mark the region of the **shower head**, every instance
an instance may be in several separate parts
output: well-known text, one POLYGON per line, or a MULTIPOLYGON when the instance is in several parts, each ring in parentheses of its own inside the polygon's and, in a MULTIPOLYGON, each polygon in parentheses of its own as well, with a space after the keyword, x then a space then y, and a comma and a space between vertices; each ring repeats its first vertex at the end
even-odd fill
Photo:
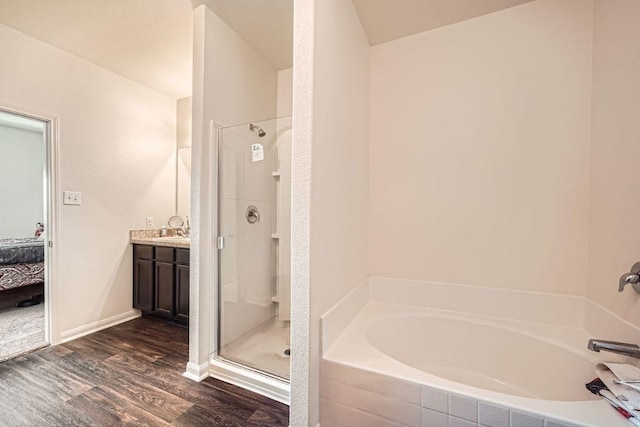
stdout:
POLYGON ((267 134, 266 133, 262 128, 258 126, 253 124, 249 124, 249 130, 255 133, 260 137, 263 137, 267 134))

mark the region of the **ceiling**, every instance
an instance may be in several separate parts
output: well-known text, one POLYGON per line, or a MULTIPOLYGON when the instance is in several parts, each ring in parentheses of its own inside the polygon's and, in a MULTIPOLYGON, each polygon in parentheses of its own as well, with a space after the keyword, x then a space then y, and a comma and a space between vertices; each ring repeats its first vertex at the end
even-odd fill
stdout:
POLYGON ((0 22, 19 31, 128 78, 146 85, 177 99, 191 94, 192 20, 192 6, 190 0, 24 0, 15 1, 0 0, 0 22))
POLYGON ((528 2, 533 0, 352 0, 371 45, 375 45, 469 19, 528 2))
MULTIPOLYGON (((249 44, 260 53, 277 69, 292 67, 293 25, 293 0, 15 0, 0 0, 0 23, 166 94, 176 99, 192 95, 192 12, 194 8, 204 4, 217 14, 249 44)), ((527 2, 532 0, 352 0, 371 45, 385 42, 475 17, 527 2)))
POLYGON ((291 67, 293 63, 293 0, 192 0, 194 7, 204 4, 208 7, 249 44, 272 64, 278 70, 291 67))
POLYGON ((292 66, 293 27, 293 0, 45 0, 0 0, 0 23, 130 79, 150 87, 177 99, 192 95, 192 15, 194 7, 205 4, 278 69, 292 66))

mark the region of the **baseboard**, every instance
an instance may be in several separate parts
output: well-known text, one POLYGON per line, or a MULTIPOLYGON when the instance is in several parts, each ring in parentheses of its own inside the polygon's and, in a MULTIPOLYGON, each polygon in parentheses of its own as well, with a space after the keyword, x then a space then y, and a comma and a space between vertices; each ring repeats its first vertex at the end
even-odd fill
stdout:
POLYGON ((141 316, 141 312, 135 308, 131 310, 105 319, 62 332, 60 336, 62 343, 68 342, 86 335, 88 335, 113 326, 132 320, 141 316))
POLYGON ((209 362, 206 362, 200 365, 198 365, 192 362, 188 362, 186 370, 182 375, 187 378, 197 382, 200 382, 209 376, 209 362))

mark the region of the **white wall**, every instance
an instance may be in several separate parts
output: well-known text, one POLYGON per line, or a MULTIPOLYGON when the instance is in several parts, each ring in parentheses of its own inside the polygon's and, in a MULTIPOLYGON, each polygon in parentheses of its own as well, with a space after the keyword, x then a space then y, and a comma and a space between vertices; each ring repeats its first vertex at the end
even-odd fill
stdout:
POLYGON ((371 49, 371 171, 370 263, 372 275, 448 282, 584 295, 586 291, 589 206, 589 165, 592 1, 576 0, 539 0, 481 17, 376 46, 371 49))
POLYGON ((315 0, 299 0, 293 2, 294 16, 292 100, 292 115, 291 216, 291 375, 290 381, 291 389, 289 424, 293 427, 303 427, 319 421, 318 406, 318 396, 319 374, 311 368, 319 365, 319 359, 312 351, 317 351, 319 345, 312 342, 312 338, 319 339, 318 333, 313 334, 311 318, 310 259, 311 252, 310 235, 312 154, 313 140, 314 68, 315 0))
POLYGON ((293 68, 286 68, 288 69, 279 70, 277 74, 277 117, 284 117, 292 115, 293 92, 293 68))
POLYGON ((33 237, 36 229, 36 222, 45 223, 44 208, 44 181, 45 149, 43 133, 0 124, 0 157, 3 161, 0 170, 0 231, 0 238, 25 237, 33 237))
POLYGON ((368 144, 369 114, 369 45, 352 3, 339 0, 323 0, 301 4, 295 3, 296 10, 293 83, 294 103, 292 189, 292 325, 293 334, 291 426, 316 425, 319 418, 318 370, 320 357, 319 334, 319 316, 368 276, 368 220, 369 152, 368 144), (310 37, 308 25, 316 30, 310 37), (309 349, 306 355, 295 354, 309 349))
POLYGON ((314 138, 313 145, 311 242, 313 246, 311 262, 312 316, 317 318, 365 279, 369 272, 367 257, 369 222, 366 213, 369 209, 368 185, 369 187, 369 45, 352 3, 336 0, 316 2, 316 16, 314 94, 314 138))
POLYGON ((190 364, 188 368, 196 375, 208 372, 208 357, 214 344, 210 342, 213 325, 214 291, 217 273, 213 262, 215 250, 212 244, 217 222, 214 179, 217 174, 214 158, 211 121, 226 126, 262 120, 275 117, 276 107, 277 74, 275 69, 232 30, 216 15, 203 5, 194 10, 194 68, 192 172, 191 201, 192 229, 191 248, 191 267, 198 273, 191 275, 190 342, 190 364))
POLYGON ((61 201, 63 190, 82 191, 82 206, 59 206, 59 239, 54 243, 58 257, 58 275, 52 291, 54 329, 53 340, 58 341, 64 332, 114 316, 130 312, 132 308, 132 253, 128 233, 130 229, 145 228, 145 216, 154 216, 158 222, 165 221, 174 211, 175 147, 175 100, 6 27, 0 24, 0 104, 59 117, 60 170, 58 196, 61 201))
POLYGON ((632 264, 640 260, 640 240, 636 237, 640 215, 640 201, 638 197, 640 185, 637 162, 640 157, 640 80, 640 58, 637 53, 640 42, 640 2, 633 0, 595 0, 594 7, 593 84, 590 227, 589 298, 636 325, 640 327, 640 296, 629 287, 622 293, 617 292, 618 278, 629 270, 632 264))

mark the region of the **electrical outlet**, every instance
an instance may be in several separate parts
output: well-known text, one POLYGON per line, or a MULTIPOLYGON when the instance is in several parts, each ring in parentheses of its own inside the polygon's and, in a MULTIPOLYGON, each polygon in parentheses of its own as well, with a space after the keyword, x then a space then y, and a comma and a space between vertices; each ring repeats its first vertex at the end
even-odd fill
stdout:
POLYGON ((146 227, 149 228, 154 228, 155 224, 154 217, 147 217, 146 220, 146 227))
POLYGON ((81 205, 81 192, 68 191, 64 191, 63 194, 63 203, 66 205, 81 205))

